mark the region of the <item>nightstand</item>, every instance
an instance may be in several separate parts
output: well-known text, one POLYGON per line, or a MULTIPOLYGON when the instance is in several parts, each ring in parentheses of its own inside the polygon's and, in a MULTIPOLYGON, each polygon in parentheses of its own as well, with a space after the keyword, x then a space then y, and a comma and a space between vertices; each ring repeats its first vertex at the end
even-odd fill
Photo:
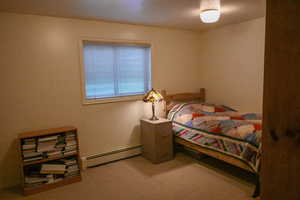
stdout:
POLYGON ((160 118, 159 120, 151 121, 153 120, 143 119, 141 120, 142 146, 143 144, 142 153, 143 157, 147 158, 149 160, 154 163, 158 163, 166 161, 173 159, 173 141, 172 126, 172 122, 169 120, 160 118))

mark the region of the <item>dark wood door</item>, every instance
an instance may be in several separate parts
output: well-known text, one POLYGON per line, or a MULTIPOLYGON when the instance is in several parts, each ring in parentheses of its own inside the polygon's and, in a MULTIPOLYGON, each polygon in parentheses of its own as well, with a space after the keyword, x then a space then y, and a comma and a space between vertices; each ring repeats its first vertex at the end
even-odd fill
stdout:
POLYGON ((262 158, 261 179, 261 196, 262 200, 300 200, 300 0, 267 0, 266 35, 266 49, 264 79, 264 113, 263 144, 262 148, 263 154, 262 158))

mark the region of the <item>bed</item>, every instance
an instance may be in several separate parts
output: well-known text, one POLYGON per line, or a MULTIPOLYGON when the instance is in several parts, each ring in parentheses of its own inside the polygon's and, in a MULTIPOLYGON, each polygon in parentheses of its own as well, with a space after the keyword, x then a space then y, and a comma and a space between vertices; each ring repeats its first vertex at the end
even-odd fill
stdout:
POLYGON ((251 113, 240 113, 233 109, 223 105, 218 105, 210 104, 205 102, 205 90, 203 87, 198 93, 191 93, 169 94, 164 90, 161 92, 165 100, 165 109, 167 117, 172 120, 174 135, 174 142, 187 148, 207 155, 223 161, 253 173, 257 174, 259 170, 261 154, 261 117, 259 114, 251 113))

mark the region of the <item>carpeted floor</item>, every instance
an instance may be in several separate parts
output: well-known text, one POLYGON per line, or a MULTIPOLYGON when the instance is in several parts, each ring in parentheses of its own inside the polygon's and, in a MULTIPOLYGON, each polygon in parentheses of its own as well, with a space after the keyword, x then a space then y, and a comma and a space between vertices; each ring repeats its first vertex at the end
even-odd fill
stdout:
POLYGON ((140 156, 89 169, 83 173, 83 181, 31 196, 25 197, 21 196, 17 190, 12 190, 0 191, 0 200, 15 200, 19 199, 26 200, 123 200, 218 200, 248 200, 254 189, 253 183, 254 179, 250 174, 219 161, 209 158, 203 158, 199 162, 184 154, 178 153, 174 160, 167 162, 155 165, 146 160, 140 156))

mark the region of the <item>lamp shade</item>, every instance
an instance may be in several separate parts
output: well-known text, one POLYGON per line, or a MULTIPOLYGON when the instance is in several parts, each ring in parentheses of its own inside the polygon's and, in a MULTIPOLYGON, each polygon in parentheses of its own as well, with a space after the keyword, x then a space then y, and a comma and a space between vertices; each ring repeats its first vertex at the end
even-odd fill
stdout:
POLYGON ((161 101, 163 100, 163 96, 157 91, 152 88, 148 93, 147 92, 143 99, 144 102, 153 102, 151 103, 161 101))

